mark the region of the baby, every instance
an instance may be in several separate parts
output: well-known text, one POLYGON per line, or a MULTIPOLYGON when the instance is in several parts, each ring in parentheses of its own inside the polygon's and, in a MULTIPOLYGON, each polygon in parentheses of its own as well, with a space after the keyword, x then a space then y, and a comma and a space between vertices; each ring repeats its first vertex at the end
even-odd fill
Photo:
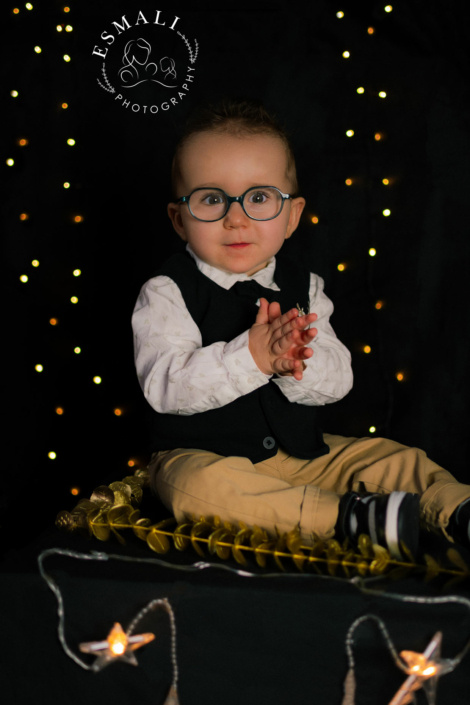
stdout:
POLYGON ((329 325, 334 306, 324 292, 324 280, 279 250, 296 229, 307 201, 299 196, 294 155, 286 132, 258 101, 226 99, 193 112, 178 143, 172 166, 173 201, 167 211, 177 234, 186 242, 185 252, 169 258, 142 287, 132 317, 136 369, 143 394, 154 411, 153 452, 149 466, 152 490, 180 522, 192 514, 260 526, 275 537, 275 531, 287 532, 298 526, 305 542, 315 533, 322 538, 349 539, 353 546, 364 532, 399 560, 405 558, 402 542, 415 554, 420 525, 470 546, 470 486, 459 483, 450 473, 429 459, 424 451, 381 438, 347 438, 321 432, 316 407, 342 399, 352 388, 351 356, 329 325))

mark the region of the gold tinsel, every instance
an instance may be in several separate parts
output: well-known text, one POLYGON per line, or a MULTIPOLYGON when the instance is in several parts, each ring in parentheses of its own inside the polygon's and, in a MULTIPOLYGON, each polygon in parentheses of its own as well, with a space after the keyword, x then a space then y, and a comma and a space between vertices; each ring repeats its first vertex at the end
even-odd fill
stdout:
POLYGON ((278 533, 275 538, 258 526, 249 527, 241 520, 238 528, 216 516, 212 518, 191 516, 179 526, 174 516, 153 524, 149 518, 139 516, 144 489, 149 487, 148 470, 139 470, 135 473, 109 485, 96 487, 89 499, 81 499, 72 510, 59 512, 55 524, 59 529, 107 542, 113 535, 121 545, 127 544, 120 532, 130 529, 156 553, 165 554, 171 549, 171 542, 178 551, 185 551, 190 545, 200 557, 206 557, 203 547, 223 560, 234 558, 237 563, 248 567, 247 555, 253 556, 259 567, 266 568, 268 560, 282 572, 292 563, 301 572, 308 568, 319 574, 348 578, 356 576, 375 576, 386 575, 392 579, 401 579, 410 574, 422 574, 426 582, 443 573, 453 576, 444 588, 452 587, 470 577, 470 569, 458 551, 451 546, 447 551, 447 558, 458 570, 443 567, 433 556, 425 554, 425 565, 419 565, 403 543, 401 547, 408 560, 402 562, 392 559, 386 548, 372 543, 368 535, 360 535, 357 551, 345 541, 342 545, 335 539, 323 540, 312 533, 312 545, 303 545, 298 526, 287 533, 278 533))

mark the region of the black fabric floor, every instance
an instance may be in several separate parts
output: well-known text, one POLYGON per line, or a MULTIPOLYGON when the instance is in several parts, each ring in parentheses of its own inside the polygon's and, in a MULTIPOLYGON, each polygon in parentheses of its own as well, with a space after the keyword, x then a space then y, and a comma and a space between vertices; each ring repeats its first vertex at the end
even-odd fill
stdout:
MULTIPOLYGON (((98 673, 84 670, 65 653, 58 638, 57 598, 39 573, 37 558, 43 550, 56 548, 90 556, 92 551, 155 560, 151 564, 127 562, 114 558, 101 561, 54 554, 44 559, 44 569, 59 586, 64 602, 66 643, 75 655, 91 665, 95 658, 79 651, 78 643, 105 639, 115 621, 126 629, 137 613, 152 599, 167 597, 175 613, 180 705, 218 704, 231 705, 310 705, 317 703, 340 705, 348 666, 345 645, 346 632, 357 617, 370 613, 382 618, 398 651, 404 649, 422 652, 436 631, 443 631, 442 657, 455 657, 470 638, 470 610, 462 604, 414 604, 399 602, 381 593, 435 597, 448 595, 439 582, 427 584, 415 576, 396 582, 372 582, 366 586, 377 594, 365 594, 344 579, 299 574, 296 568, 284 575, 276 568, 263 569, 250 565, 251 577, 233 572, 242 568, 233 560, 224 561, 210 555, 205 561, 216 567, 186 569, 203 559, 190 548, 182 553, 173 548, 165 555, 157 555, 134 536, 124 548, 114 540, 106 542, 65 534, 52 527, 28 546, 8 553, 0 566, 2 690, 5 704, 25 704, 42 702, 81 705, 91 701, 125 705, 132 703, 162 705, 171 683, 170 628, 167 614, 162 609, 146 615, 136 632, 155 632, 156 640, 135 652, 139 667, 116 661, 98 673)), ((354 652, 356 663, 356 705, 386 705, 406 677, 396 666, 376 625, 369 620, 355 631, 354 652)), ((438 680, 437 705, 467 705, 470 699, 470 657, 468 653, 457 669, 438 680)), ((469 582, 455 588, 451 594, 470 598, 469 582)), ((449 544, 431 536, 434 554, 444 551, 449 544)), ((425 703, 424 694, 418 690, 417 703, 425 703)))

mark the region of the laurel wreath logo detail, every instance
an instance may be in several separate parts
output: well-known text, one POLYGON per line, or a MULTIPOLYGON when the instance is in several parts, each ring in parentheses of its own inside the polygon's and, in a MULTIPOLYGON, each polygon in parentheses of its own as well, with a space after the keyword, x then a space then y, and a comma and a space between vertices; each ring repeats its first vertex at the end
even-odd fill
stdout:
POLYGON ((105 81, 108 87, 103 86, 100 81, 101 80, 97 79, 98 84, 106 91, 111 93, 115 93, 116 91, 115 90, 109 82, 109 81, 106 74, 105 68, 105 64, 103 61, 103 64, 102 73, 105 81))

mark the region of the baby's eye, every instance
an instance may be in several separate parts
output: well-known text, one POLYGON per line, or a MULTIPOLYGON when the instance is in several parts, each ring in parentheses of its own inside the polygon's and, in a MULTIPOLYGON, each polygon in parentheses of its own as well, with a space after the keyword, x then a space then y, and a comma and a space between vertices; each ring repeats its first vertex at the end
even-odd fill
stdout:
POLYGON ((209 194, 202 199, 202 202, 206 204, 207 205, 219 205, 223 203, 224 203, 224 201, 223 197, 219 194, 209 194))
POLYGON ((266 202, 269 198, 269 194, 263 191, 258 191, 250 193, 249 197, 249 201, 252 203, 257 204, 262 204, 266 202))

